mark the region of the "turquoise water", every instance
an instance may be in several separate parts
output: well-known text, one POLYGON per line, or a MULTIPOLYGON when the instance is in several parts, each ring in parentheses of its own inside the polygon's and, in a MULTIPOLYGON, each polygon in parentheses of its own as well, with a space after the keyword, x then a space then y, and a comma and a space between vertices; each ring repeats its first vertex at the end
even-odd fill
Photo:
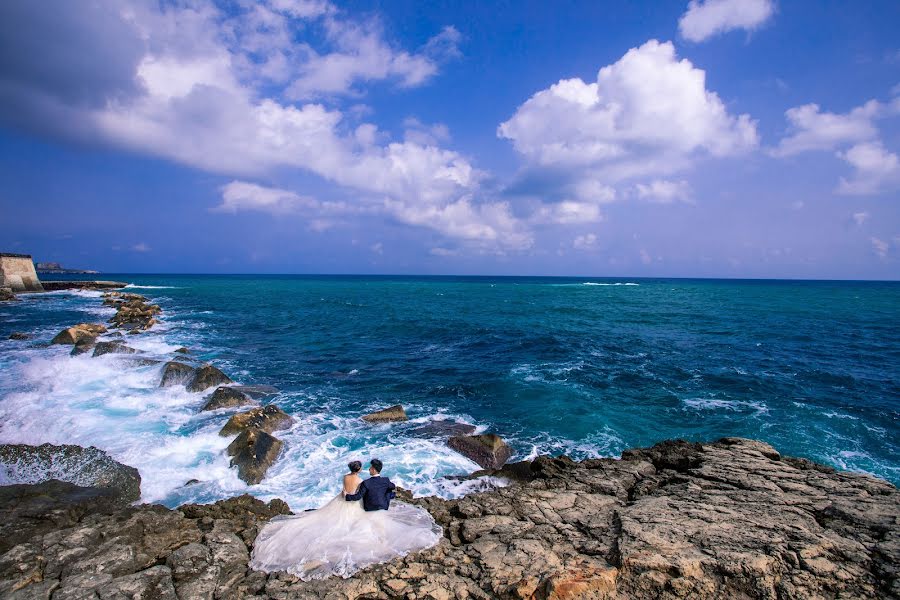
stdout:
POLYGON ((95 292, 35 294, 22 302, 0 306, 0 334, 23 330, 37 334, 36 342, 0 341, 0 441, 93 443, 142 470, 145 499, 173 505, 188 500, 207 501, 241 491, 286 498, 295 507, 314 506, 336 492, 337 478, 348 459, 380 456, 395 479, 421 493, 459 494, 468 491, 441 478, 478 467, 446 449, 441 440, 417 437, 410 429, 424 421, 445 416, 506 437, 520 459, 545 452, 582 457, 616 455, 626 448, 678 437, 701 441, 740 435, 768 441, 781 451, 900 482, 900 283, 685 280, 605 280, 542 278, 462 278, 103 275, 129 281, 164 308, 163 324, 132 343, 159 356, 185 344, 241 382, 276 385, 282 393, 273 400, 298 419, 296 427, 281 435, 289 449, 264 483, 247 489, 228 468, 217 432, 228 414, 196 414, 204 395, 157 388, 159 366, 138 367, 118 356, 70 358, 64 349, 41 346, 59 329, 74 322, 109 318, 95 292), (370 426, 357 419, 361 414, 396 403, 404 404, 414 424, 370 426), (181 487, 191 477, 202 480, 201 486, 181 487))

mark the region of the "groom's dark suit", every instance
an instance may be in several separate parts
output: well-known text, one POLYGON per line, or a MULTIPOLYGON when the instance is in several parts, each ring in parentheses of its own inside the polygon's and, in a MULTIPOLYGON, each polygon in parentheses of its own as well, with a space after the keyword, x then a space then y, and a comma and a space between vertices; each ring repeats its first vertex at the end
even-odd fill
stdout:
POLYGON ((363 500, 363 507, 365 511, 388 510, 391 499, 395 498, 395 486, 388 478, 379 476, 371 477, 363 481, 355 494, 345 494, 345 500, 350 501, 363 500))

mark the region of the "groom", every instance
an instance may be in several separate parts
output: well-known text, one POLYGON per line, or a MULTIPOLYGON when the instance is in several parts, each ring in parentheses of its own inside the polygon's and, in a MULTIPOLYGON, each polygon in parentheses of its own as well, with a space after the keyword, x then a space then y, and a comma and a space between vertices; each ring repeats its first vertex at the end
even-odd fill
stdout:
POLYGON ((363 481, 355 494, 345 494, 345 501, 356 501, 362 498, 364 511, 388 510, 391 499, 395 498, 395 485, 386 477, 381 477, 380 473, 384 464, 378 459, 371 459, 369 468, 370 478, 363 481))

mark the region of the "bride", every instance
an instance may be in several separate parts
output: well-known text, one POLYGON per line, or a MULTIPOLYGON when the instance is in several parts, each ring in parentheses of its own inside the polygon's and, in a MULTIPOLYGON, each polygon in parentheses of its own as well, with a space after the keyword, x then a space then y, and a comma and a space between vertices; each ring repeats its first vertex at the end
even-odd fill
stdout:
MULTIPOLYGON (((359 475, 362 465, 358 460, 348 464, 350 472, 343 477, 343 491, 321 508, 290 516, 276 517, 266 524, 256 539, 250 563, 250 568, 265 572, 286 571, 306 581, 336 575, 346 578, 366 566, 387 561, 437 544, 442 536, 442 529, 424 509, 397 501, 386 510, 364 511, 361 500, 348 501, 344 498, 357 494, 363 482, 359 475)), ((381 462, 374 460, 370 473, 378 478, 381 462)))

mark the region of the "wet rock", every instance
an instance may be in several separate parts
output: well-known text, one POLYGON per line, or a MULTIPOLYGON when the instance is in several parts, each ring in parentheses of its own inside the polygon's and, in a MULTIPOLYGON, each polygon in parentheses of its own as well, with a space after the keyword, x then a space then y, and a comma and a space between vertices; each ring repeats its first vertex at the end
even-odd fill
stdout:
POLYGON ((93 350, 96 344, 96 338, 92 337, 79 340, 74 346, 70 354, 72 356, 76 356, 90 352, 93 350))
POLYGON ((10 340, 17 340, 22 341, 31 339, 31 336, 29 334, 20 332, 12 332, 9 337, 10 340))
POLYGON ((295 420, 273 403, 265 406, 252 409, 232 416, 220 432, 220 436, 228 436, 236 434, 248 429, 258 429, 264 432, 269 433, 290 427, 295 420))
POLYGON ((51 340, 51 344, 75 344, 82 340, 95 338, 108 330, 103 324, 96 324, 82 323, 63 330, 51 340))
POLYGON ((273 386, 265 385, 236 385, 231 388, 245 394, 255 400, 278 394, 279 393, 279 389, 273 386))
POLYGON ((471 435, 476 429, 474 425, 447 420, 433 420, 411 429, 409 433, 413 435, 424 437, 442 437, 471 435))
POLYGON ((195 368, 182 362, 170 361, 165 363, 162 372, 162 377, 160 383, 160 387, 168 387, 173 385, 186 384, 191 381, 194 376, 195 368))
POLYGON ((6 479, 19 483, 36 483, 54 479, 85 487, 108 488, 113 490, 125 500, 136 501, 140 496, 140 476, 137 469, 117 462, 104 452, 94 447, 82 447, 74 445, 53 445, 48 443, 37 446, 18 444, 0 445, 0 465, 6 473, 6 479))
POLYGON ((254 428, 243 431, 227 448, 228 455, 232 457, 231 466, 238 466, 238 475, 242 480, 251 485, 257 484, 262 481, 268 468, 275 462, 283 446, 282 442, 268 433, 254 428))
POLYGON ((363 416, 362 419, 369 422, 398 422, 407 421, 408 418, 402 405, 398 404, 363 416))
POLYGON ((16 300, 16 296, 10 287, 0 287, 0 301, 12 301, 16 300))
POLYGON ((115 341, 105 341, 97 342, 95 346, 94 345, 93 357, 101 356, 105 354, 113 353, 118 354, 138 354, 140 351, 125 345, 123 341, 117 340, 115 341))
POLYGON ((252 399, 245 394, 233 387, 226 386, 222 386, 217 388, 200 411, 210 411, 225 408, 231 408, 255 403, 252 399))
POLYGON ((193 377, 186 387, 189 391, 196 392, 202 391, 210 387, 218 386, 223 384, 232 383, 232 380, 221 371, 212 365, 206 364, 197 369, 194 373, 193 377))
POLYGON ((448 446, 477 463, 484 469, 500 469, 512 455, 510 447, 498 436, 494 434, 455 436, 448 439, 448 446))
POLYGON ((189 349, 185 347, 182 347, 177 349, 173 352, 183 354, 188 354, 190 353, 189 349))
POLYGON ((196 479, 190 479, 183 484, 183 487, 186 487, 194 485, 201 483, 200 480, 196 479))

